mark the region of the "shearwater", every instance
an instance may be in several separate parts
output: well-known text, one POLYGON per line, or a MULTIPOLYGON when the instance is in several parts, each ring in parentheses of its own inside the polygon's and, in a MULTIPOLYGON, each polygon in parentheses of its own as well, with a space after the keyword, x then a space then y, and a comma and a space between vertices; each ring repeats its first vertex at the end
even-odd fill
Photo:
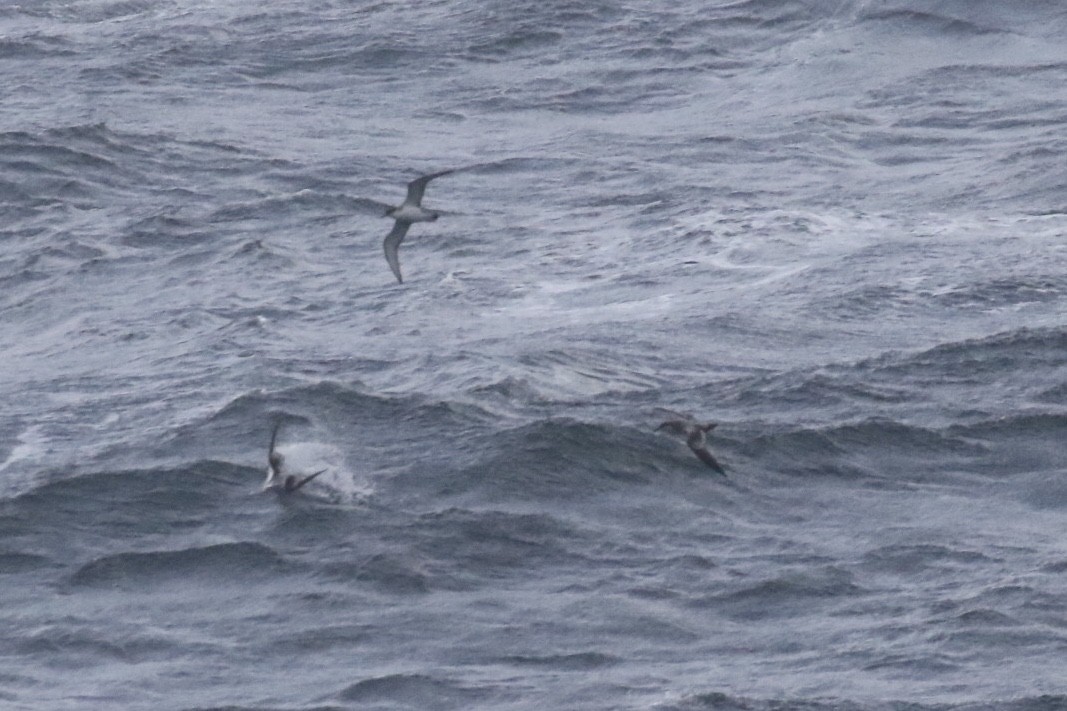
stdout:
POLYGON ((268 452, 268 468, 263 490, 285 493, 293 493, 327 470, 320 470, 301 478, 291 474, 287 475, 283 474, 284 457, 276 449, 276 440, 281 424, 280 422, 275 424, 273 429, 268 452))
POLYGON ((407 194, 404 202, 398 206, 387 209, 384 216, 394 218, 395 222, 392 229, 385 238, 383 244, 386 259, 399 284, 403 282, 401 274, 398 253, 399 247, 412 223, 437 221, 441 213, 422 208, 421 203, 427 185, 430 180, 454 172, 454 170, 445 170, 420 177, 410 182, 407 187, 407 194))
POLYGON ((692 415, 659 408, 676 418, 665 421, 657 427, 657 431, 664 430, 686 438, 686 444, 702 462, 715 471, 725 476, 725 470, 708 449, 706 443, 706 433, 717 427, 717 423, 703 423, 696 421, 692 415))

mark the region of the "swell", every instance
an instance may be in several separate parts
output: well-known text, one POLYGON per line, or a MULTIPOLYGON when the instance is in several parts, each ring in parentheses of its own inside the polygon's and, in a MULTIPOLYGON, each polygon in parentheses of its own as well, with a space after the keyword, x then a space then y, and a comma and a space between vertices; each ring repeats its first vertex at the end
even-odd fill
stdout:
MULTIPOLYGON (((138 221, 181 209, 170 205, 177 199, 183 207, 192 195, 202 199, 206 175, 218 179, 248 172, 253 165, 257 173, 262 166, 256 157, 225 144, 191 140, 179 140, 164 134, 114 130, 103 122, 52 128, 37 132, 19 131, 0 132, 0 166, 19 199, 16 204, 23 208, 27 217, 50 217, 42 208, 68 206, 85 210, 134 202, 137 206, 123 213, 136 228, 138 221), (153 195, 152 208, 144 208, 145 193, 153 195)), ((40 229, 39 221, 34 221, 22 231, 40 229)))
POLYGON ((17 652, 44 665, 58 665, 76 669, 110 663, 132 664, 153 661, 164 663, 185 646, 164 633, 150 631, 136 625, 127 625, 115 620, 106 625, 68 618, 61 623, 43 625, 19 637, 13 646, 17 652))
POLYGON ((740 451, 750 457, 763 470, 790 475, 816 475, 857 479, 886 479, 903 483, 918 478, 926 478, 938 470, 967 468, 988 455, 987 445, 947 431, 907 424, 889 419, 873 418, 852 423, 806 428, 786 429, 759 435, 739 445, 740 451))
POLYGON ((348 686, 337 695, 343 701, 370 704, 392 703, 415 708, 467 708, 473 704, 484 703, 492 694, 492 688, 474 686, 447 678, 432 675, 413 673, 400 673, 363 679, 348 686))
POLYGON ((1051 305, 1067 300, 1067 278, 1051 269, 1043 274, 1034 270, 1024 275, 991 277, 973 282, 935 287, 909 288, 898 284, 882 283, 868 283, 844 290, 817 301, 817 307, 838 320, 868 322, 874 318, 890 318, 919 311, 930 313, 956 312, 962 314, 1004 312, 1026 306, 1051 305))
MULTIPOLYGON (((928 348, 910 351, 893 350, 861 360, 726 379, 701 388, 700 397, 757 417, 765 417, 787 405, 794 418, 810 418, 830 426, 840 422, 887 417, 904 424, 939 428, 1034 412, 1034 403, 1055 403, 1067 380, 1067 366, 1061 356, 1067 344, 1067 330, 1061 327, 1023 328, 978 338, 947 342, 928 348)), ((1044 410, 1047 414, 1058 412, 1051 407, 1044 410)))
POLYGON ((889 354, 860 364, 860 369, 903 377, 926 373, 947 377, 982 377, 988 375, 1005 374, 1028 368, 1061 366, 1063 362, 1062 354, 1067 346, 1067 327, 1029 328, 1025 327, 1002 332, 986 337, 947 343, 911 354, 889 354))
POLYGON ((853 581, 853 576, 848 572, 836 567, 828 566, 804 571, 787 573, 724 593, 697 597, 689 601, 689 606, 697 609, 712 611, 730 618, 746 620, 757 620, 780 616, 791 617, 822 612, 823 607, 836 604, 843 598, 852 598, 864 596, 867 592, 853 581))
POLYGON ((288 568, 283 558, 270 547, 254 542, 235 542, 173 550, 117 553, 99 557, 80 567, 69 578, 69 584, 75 588, 98 588, 102 589, 131 588, 140 589, 155 585, 174 585, 183 581, 199 588, 207 579, 222 585, 243 580, 250 576, 272 578, 288 568))
POLYGON ((424 533, 419 547, 425 554, 441 560, 460 562, 459 569, 480 576, 491 577, 509 573, 521 574, 531 566, 554 566, 579 565, 586 560, 583 549, 594 540, 579 527, 553 515, 490 510, 480 511, 453 508, 421 515, 415 528, 424 533))
POLYGON ((636 484, 649 483, 658 469, 654 456, 641 455, 654 435, 601 423, 589 423, 566 418, 547 418, 478 437, 471 448, 474 462, 449 474, 438 494, 464 497, 475 496, 490 501, 535 501, 584 499, 636 484))
MULTIPOLYGON (((792 696, 766 697, 743 696, 714 690, 687 693, 678 699, 656 707, 658 711, 782 711, 786 709, 802 709, 806 711, 899 711, 904 708, 913 711, 987 711, 992 708, 1008 711, 1055 711, 1067 704, 1067 696, 1056 694, 1023 696, 989 702, 927 702, 907 700, 907 695, 900 694, 901 700, 874 701, 842 698, 812 698, 798 699, 792 696)), ((959 664, 943 661, 944 655, 915 655, 911 657, 898 657, 891 666, 906 671, 910 680, 924 669, 932 671, 937 669, 950 670, 958 668, 959 664)))
POLYGON ((18 545, 22 554, 53 557, 60 550, 67 556, 76 556, 82 549, 93 550, 99 545, 111 546, 110 541, 133 534, 147 539, 195 529, 221 512, 232 508, 235 495, 240 498, 250 491, 261 475, 242 467, 222 462, 204 461, 173 468, 131 470, 77 474, 64 470, 41 474, 43 482, 30 490, 0 502, 0 529, 11 545, 18 545))
POLYGON ((137 0, 108 0, 100 3, 43 3, 39 6, 21 6, 19 11, 28 15, 52 18, 64 21, 91 24, 126 18, 130 18, 147 13, 155 7, 153 3, 137 0))
POLYGON ((75 54, 72 44, 65 37, 54 35, 38 34, 22 36, 18 39, 10 38, 0 38, 0 59, 15 60, 27 60, 31 61, 55 57, 69 57, 75 54))
POLYGON ((724 404, 752 414, 748 436, 739 437, 736 445, 742 453, 772 470, 808 474, 823 472, 852 477, 959 470, 986 473, 1017 473, 1055 466, 1055 452, 1065 419, 1059 396, 1067 379, 1067 367, 1062 355, 1067 344, 1067 330, 1059 327, 1017 329, 981 338, 950 342, 914 352, 890 352, 871 359, 729 381, 704 388, 724 404), (786 403, 794 421, 808 418, 812 425, 794 426, 773 415, 786 403))
POLYGON ((928 33, 940 37, 971 37, 1002 33, 1006 31, 996 27, 983 25, 979 22, 958 18, 945 14, 900 8, 893 8, 862 12, 859 17, 860 22, 890 24, 894 32, 919 32, 928 33))

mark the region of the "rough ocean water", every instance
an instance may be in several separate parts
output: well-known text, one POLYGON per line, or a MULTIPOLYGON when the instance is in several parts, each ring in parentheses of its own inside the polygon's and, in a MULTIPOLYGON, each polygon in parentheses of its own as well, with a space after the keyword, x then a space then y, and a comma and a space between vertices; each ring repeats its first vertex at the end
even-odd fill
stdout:
POLYGON ((38 0, 0 6, 0 696, 0 709, 461 709, 1038 711, 1067 708, 1067 45, 1067 7, 1059 0, 753 0, 672 2, 537 0, 352 1, 38 0), (424 205, 445 212, 439 222, 414 224, 400 252, 405 281, 397 285, 382 255, 383 204, 398 204, 409 179, 457 168, 429 185, 424 205), (719 422, 708 444, 728 472, 722 478, 662 431, 660 407, 719 422), (291 472, 328 471, 293 497, 262 492, 273 424, 291 472))

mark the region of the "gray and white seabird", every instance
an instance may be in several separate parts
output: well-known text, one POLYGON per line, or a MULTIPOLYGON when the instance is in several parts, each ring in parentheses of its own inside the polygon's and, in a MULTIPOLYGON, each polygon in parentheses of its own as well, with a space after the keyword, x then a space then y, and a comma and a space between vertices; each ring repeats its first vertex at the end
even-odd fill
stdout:
POLYGON ((327 470, 321 470, 301 478, 291 474, 287 475, 283 474, 284 458, 275 448, 277 436, 281 423, 276 423, 273 430, 269 447, 267 474, 263 489, 286 493, 293 493, 327 470))
POLYGON ((695 420, 691 415, 665 410, 676 418, 664 422, 657 427, 657 431, 664 430, 673 434, 685 437, 687 445, 701 461, 721 475, 725 476, 725 470, 710 452, 707 447, 706 440, 706 434, 716 427, 718 423, 702 423, 695 420))
POLYGON ((439 219, 440 213, 422 208, 421 203, 427 185, 430 180, 454 172, 454 170, 445 170, 420 177, 410 182, 407 187, 407 194, 404 202, 398 206, 387 209, 384 216, 394 218, 395 222, 392 229, 385 238, 383 244, 386 259, 399 284, 403 282, 400 269, 398 249, 412 223, 419 222, 431 222, 439 219))

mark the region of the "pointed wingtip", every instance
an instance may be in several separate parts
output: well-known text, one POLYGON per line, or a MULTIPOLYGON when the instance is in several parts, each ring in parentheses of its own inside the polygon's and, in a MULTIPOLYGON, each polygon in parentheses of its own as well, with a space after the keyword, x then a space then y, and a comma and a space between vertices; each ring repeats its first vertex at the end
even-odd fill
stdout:
POLYGON ((386 260, 392 272, 397 279, 398 283, 403 283, 400 269, 399 256, 399 247, 403 240, 411 223, 396 220, 392 229, 386 236, 383 241, 383 249, 386 260))
POLYGON ((281 420, 276 421, 272 430, 268 453, 269 458, 274 454, 277 436, 281 425, 281 420))
POLYGON ((429 180, 451 174, 456 172, 459 169, 453 168, 451 169, 447 169, 435 172, 423 176, 419 179, 429 180))
POLYGON ((295 483, 289 491, 296 491, 323 473, 327 472, 327 469, 322 469, 311 474, 303 478, 295 483))
POLYGON ((698 447, 691 447, 692 450, 700 460, 712 469, 721 475, 726 477, 726 471, 711 453, 706 448, 698 447))

